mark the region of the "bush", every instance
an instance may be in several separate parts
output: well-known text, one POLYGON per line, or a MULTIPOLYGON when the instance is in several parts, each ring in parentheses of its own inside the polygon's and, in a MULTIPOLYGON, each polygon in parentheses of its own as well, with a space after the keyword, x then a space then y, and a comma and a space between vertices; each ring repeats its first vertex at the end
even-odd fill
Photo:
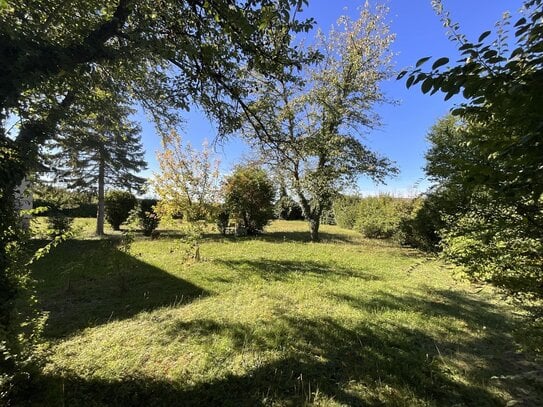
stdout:
POLYGON ((398 236, 401 222, 411 212, 412 200, 404 198, 396 198, 386 195, 381 196, 360 198, 347 196, 337 199, 333 205, 333 210, 337 224, 341 227, 356 230, 363 234, 365 237, 385 239, 398 236))
POLYGON ((411 212, 412 200, 404 198, 396 198, 386 195, 372 197, 367 197, 361 200, 358 206, 358 214, 356 223, 354 228, 362 233, 365 237, 385 239, 396 237, 399 233, 401 221, 411 212))
POLYGON ((131 210, 136 206, 137 202, 136 198, 130 192, 114 190, 107 193, 105 197, 105 211, 106 219, 110 224, 114 230, 119 230, 121 224, 127 220, 131 210))
POLYGON ((335 220, 338 226, 347 229, 353 229, 357 219, 358 211, 357 207, 359 202, 361 198, 357 197, 347 196, 343 196, 336 199, 332 205, 332 209, 334 213, 335 220))
POLYGON ((274 186, 264 170, 253 165, 237 166, 233 174, 227 179, 224 187, 225 203, 230 212, 243 226, 249 235, 253 235, 259 233, 273 216, 273 202, 275 195, 274 186))
POLYGON ((440 199, 434 194, 430 194, 423 197, 416 198, 413 202, 412 209, 408 216, 404 217, 401 221, 399 227, 399 240, 401 244, 407 245, 428 252, 435 252, 439 251, 441 238, 440 231, 445 227, 445 223, 442 218, 442 213, 443 209, 440 204, 440 199))
POLYGON ((537 222, 531 224, 523 219, 524 214, 520 213, 517 207, 512 207, 507 203, 499 202, 485 190, 480 190, 471 195, 469 207, 454 217, 450 216, 445 219, 447 223, 442 233, 443 256, 449 261, 462 266, 467 275, 474 280, 488 281, 507 291, 516 298, 523 300, 541 300, 543 296, 543 242, 537 222))
POLYGON ((37 196, 33 201, 33 208, 47 208, 47 210, 41 211, 38 214, 47 216, 48 234, 53 237, 63 235, 69 231, 73 222, 73 217, 67 213, 78 205, 77 201, 81 194, 64 189, 45 185, 38 185, 35 192, 37 196))
POLYGON ((62 188, 43 185, 38 185, 34 191, 33 208, 43 207, 50 208, 37 216, 54 216, 63 215, 70 218, 80 217, 89 218, 96 218, 97 205, 92 195, 87 193, 69 190, 62 188))
POLYGON ((326 211, 325 209, 321 215, 320 223, 326 225, 336 225, 335 215, 333 210, 331 209, 327 209, 326 211))
POLYGON ((47 223, 50 236, 59 236, 64 234, 70 231, 73 222, 73 218, 64 215, 64 214, 58 212, 50 215, 47 219, 47 223))
POLYGON ((158 226, 160 221, 159 217, 154 210, 154 206, 159 202, 154 199, 143 199, 138 202, 137 211, 137 216, 139 224, 143 231, 144 236, 152 236, 154 231, 158 226))
MULTIPOLYGON (((72 218, 80 217, 81 218, 96 218, 97 208, 96 202, 92 203, 75 203, 73 207, 60 209, 60 214, 72 218)), ((52 216, 51 208, 53 207, 54 203, 49 200, 46 200, 41 198, 33 199, 33 208, 43 207, 50 208, 36 216, 52 216)))
POLYGON ((86 218, 96 218, 97 212, 97 202, 89 202, 87 203, 78 203, 76 207, 68 209, 62 211, 65 215, 73 218, 77 217, 86 218))

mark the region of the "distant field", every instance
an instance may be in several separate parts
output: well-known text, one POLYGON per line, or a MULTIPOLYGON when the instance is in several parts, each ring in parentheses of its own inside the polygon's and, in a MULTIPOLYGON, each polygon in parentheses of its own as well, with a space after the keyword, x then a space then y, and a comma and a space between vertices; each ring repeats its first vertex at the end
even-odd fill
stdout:
POLYGON ((453 269, 420 253, 385 242, 362 239, 357 233, 330 226, 322 227, 323 243, 307 243, 306 223, 275 221, 264 235, 254 238, 208 236, 201 248, 202 262, 191 264, 183 263, 184 248, 174 231, 156 240, 138 237, 127 254, 114 246, 118 239, 91 240, 92 220, 77 220, 82 229, 79 239, 68 241, 36 265, 35 275, 39 281, 39 301, 50 314, 47 329, 49 360, 42 373, 45 392, 32 395, 34 405, 75 406, 176 406, 180 405, 279 406, 303 405, 472 406, 504 405, 517 399, 528 405, 543 405, 541 382, 522 374, 537 369, 519 350, 511 334, 523 323, 522 315, 516 314, 487 287, 482 289, 452 277, 453 269))

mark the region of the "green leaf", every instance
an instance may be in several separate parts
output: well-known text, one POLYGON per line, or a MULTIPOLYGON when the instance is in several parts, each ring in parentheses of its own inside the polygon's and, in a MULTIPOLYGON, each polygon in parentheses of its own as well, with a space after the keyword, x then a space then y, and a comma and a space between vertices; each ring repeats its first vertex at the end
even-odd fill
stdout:
MULTIPOLYGON (((444 100, 445 101, 446 101, 453 97, 456 93, 454 92, 448 92, 445 97, 444 100)), ((454 113, 453 114, 454 116, 454 113)))
POLYGON ((432 57, 425 57, 420 59, 419 59, 416 64, 416 67, 419 67, 429 60, 432 57))
POLYGON ((491 34, 491 31, 484 31, 486 32, 482 33, 478 39, 478 42, 481 42, 487 37, 491 34))
POLYGON ((521 25, 526 23, 526 18, 522 17, 524 18, 519 19, 515 24, 514 27, 517 27, 521 25))
POLYGON ((496 56, 497 56, 497 51, 493 50, 489 50, 483 54, 483 57, 486 59, 492 58, 496 56))
POLYGON ((433 78, 429 77, 427 77, 423 82, 421 86, 421 89, 424 94, 428 93, 432 87, 433 85, 433 78))
POLYGON ((407 71, 403 70, 405 71, 402 71, 398 74, 397 79, 398 80, 402 79, 407 73, 407 71))
POLYGON ((406 85, 407 88, 410 88, 411 87, 413 83, 415 78, 414 76, 410 76, 407 80, 406 85))
POLYGON ((421 81, 426 79, 428 75, 424 73, 419 73, 416 77, 414 82, 412 83, 415 84, 416 84, 421 81))
POLYGON ((462 116, 464 110, 460 108, 456 108, 451 111, 451 114, 454 116, 462 116))
POLYGON ((436 60, 432 66, 432 70, 434 70, 448 63, 449 62, 449 58, 445 57, 443 57, 436 60))

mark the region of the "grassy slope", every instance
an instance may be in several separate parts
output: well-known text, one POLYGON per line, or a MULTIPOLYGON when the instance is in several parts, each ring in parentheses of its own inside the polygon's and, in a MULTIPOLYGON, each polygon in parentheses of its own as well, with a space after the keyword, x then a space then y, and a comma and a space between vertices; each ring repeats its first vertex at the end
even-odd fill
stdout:
POLYGON ((209 238, 200 250, 205 261, 195 264, 183 264, 183 247, 176 238, 164 236, 156 241, 137 239, 128 255, 116 250, 110 241, 76 240, 67 243, 38 265, 39 297, 50 315, 47 333, 50 343, 50 360, 43 373, 48 393, 35 403, 84 405, 299 405, 304 403, 322 405, 502 405, 514 397, 538 404, 538 382, 490 379, 494 376, 513 375, 534 367, 515 351, 517 347, 509 333, 518 325, 506 304, 495 302, 489 287, 479 292, 471 285, 451 278, 451 270, 415 252, 380 242, 361 239, 357 234, 334 227, 323 227, 324 243, 306 243, 306 225, 300 222, 275 222, 266 235, 255 239, 209 238))

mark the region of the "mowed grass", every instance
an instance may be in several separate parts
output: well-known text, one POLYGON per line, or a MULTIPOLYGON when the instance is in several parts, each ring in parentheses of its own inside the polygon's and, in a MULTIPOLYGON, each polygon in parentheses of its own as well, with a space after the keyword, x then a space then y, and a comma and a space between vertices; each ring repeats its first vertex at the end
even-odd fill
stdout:
POLYGON ((528 379, 523 373, 537 369, 519 350, 512 334, 524 321, 488 287, 482 289, 453 277, 453 269, 418 252, 379 241, 365 240, 354 232, 323 225, 322 243, 308 243, 305 223, 275 221, 260 238, 207 237, 201 248, 202 262, 184 263, 184 247, 175 233, 165 233, 157 240, 138 237, 127 254, 117 249, 116 240, 75 239, 65 243, 36 265, 40 303, 50 313, 46 332, 49 360, 43 371, 43 389, 29 400, 36 405, 99 406, 269 405, 274 406, 314 405, 469 406, 502 405, 515 400, 531 406, 543 403, 541 381, 528 379))

